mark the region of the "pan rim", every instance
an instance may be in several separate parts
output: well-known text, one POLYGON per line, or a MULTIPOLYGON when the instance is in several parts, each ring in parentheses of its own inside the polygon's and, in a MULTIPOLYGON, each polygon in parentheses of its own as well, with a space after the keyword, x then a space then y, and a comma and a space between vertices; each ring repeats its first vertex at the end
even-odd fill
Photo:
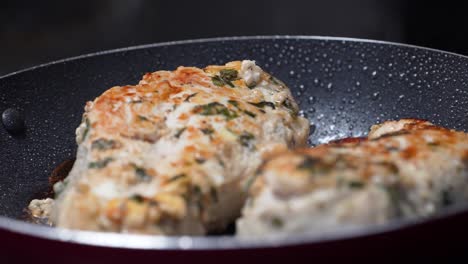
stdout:
MULTIPOLYGON (((305 234, 278 239, 272 238, 247 240, 232 236, 197 237, 181 236, 157 236, 111 233, 83 231, 46 227, 3 216, 0 216, 0 230, 30 236, 37 238, 84 245, 117 248, 147 250, 235 250, 280 247, 329 242, 379 235, 390 232, 439 220, 443 218, 450 217, 467 211, 467 206, 457 206, 427 218, 395 221, 385 225, 369 227, 362 229, 351 230, 344 232, 340 231, 319 236, 313 236, 305 234)), ((193 39, 146 44, 91 53, 53 61, 9 73, 0 77, 1 80, 15 75, 61 63, 92 57, 110 54, 158 47, 228 41, 263 40, 320 40, 378 44, 419 49, 468 59, 468 56, 451 52, 408 44, 378 40, 342 37, 294 35, 274 35, 270 36, 240 36, 193 39)))
POLYGON ((145 44, 100 51, 85 54, 52 61, 40 64, 15 71, 0 76, 0 80, 11 76, 49 66, 66 62, 92 57, 110 54, 143 49, 166 46, 172 46, 190 44, 206 43, 211 42, 233 41, 252 40, 283 40, 287 39, 294 40, 319 40, 332 41, 355 42, 380 44, 426 50, 432 52, 436 52, 448 55, 460 57, 468 59, 468 55, 465 55, 453 52, 421 46, 410 44, 388 41, 360 38, 345 37, 325 36, 292 35, 256 35, 252 36, 240 36, 218 37, 180 40, 145 44))
POLYGON ((218 236, 175 236, 153 235, 126 234, 111 232, 105 232, 74 230, 55 227, 44 226, 10 218, 0 215, 0 232, 5 231, 40 239, 89 246, 136 250, 174 250, 195 251, 208 250, 212 251, 227 250, 242 250, 276 248, 318 244, 357 239, 381 235, 396 231, 401 231, 408 228, 415 227, 453 217, 467 212, 467 205, 458 205, 431 216, 423 218, 396 220, 386 224, 358 228, 350 230, 339 230, 319 235, 310 234, 306 233, 284 237, 270 237, 244 238, 226 235, 218 236))

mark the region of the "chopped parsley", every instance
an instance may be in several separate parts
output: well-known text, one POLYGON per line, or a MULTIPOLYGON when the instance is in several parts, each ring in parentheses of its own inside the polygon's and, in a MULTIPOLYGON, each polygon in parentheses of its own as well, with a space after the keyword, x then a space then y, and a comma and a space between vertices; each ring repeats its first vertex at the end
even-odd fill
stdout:
POLYGON ((137 116, 140 121, 148 121, 150 120, 146 117, 141 115, 139 115, 137 116))
POLYGON ((56 182, 53 186, 54 199, 55 198, 56 198, 61 194, 68 184, 71 178, 67 177, 61 181, 56 182))
POLYGON ((271 225, 276 228, 278 228, 278 229, 283 227, 284 224, 282 219, 281 219, 277 217, 273 217, 271 220, 271 225))
POLYGON ((170 178, 168 181, 169 182, 177 181, 178 180, 186 177, 186 174, 184 173, 180 173, 182 174, 178 174, 170 178))
POLYGON ((214 130, 211 128, 203 128, 199 130, 203 131, 201 132, 204 133, 206 135, 210 135, 214 133, 214 130))
POLYGON ((262 101, 257 103, 249 102, 249 104, 256 106, 258 108, 262 108, 262 109, 266 107, 271 107, 272 109, 276 109, 275 105, 273 104, 275 103, 264 101, 262 101))
POLYGON ((238 79, 238 74, 237 70, 233 69, 222 69, 220 72, 220 77, 224 80, 233 81, 238 79))
POLYGON ((112 149, 116 147, 117 144, 116 143, 114 140, 110 140, 101 138, 92 142, 91 149, 106 150, 112 149))
POLYGON ((238 80, 238 74, 237 70, 231 69, 224 69, 219 72, 219 75, 216 75, 212 77, 212 82, 217 86, 223 86, 227 85, 231 87, 235 87, 232 81, 238 80))
POLYGON ((354 181, 349 181, 348 184, 349 187, 353 189, 360 189, 364 187, 365 186, 364 182, 358 181, 352 180, 354 181))
POLYGON ((398 217, 401 217, 407 214, 411 211, 414 211, 415 209, 408 197, 407 194, 399 184, 391 184, 393 185, 384 186, 385 191, 386 191, 390 201, 393 206, 395 211, 395 215, 398 217))
POLYGON ((200 186, 196 185, 193 185, 192 190, 195 195, 200 195, 202 194, 202 190, 201 190, 200 186))
POLYGON ((217 76, 213 76, 212 79, 213 84, 215 84, 217 86, 224 86, 225 84, 225 82, 220 78, 222 77, 217 76))
POLYGON ((210 190, 210 195, 213 202, 217 203, 218 201, 218 195, 217 191, 215 187, 211 187, 210 190))
POLYGON ((202 115, 223 115, 228 120, 230 120, 238 117, 238 115, 236 112, 229 109, 225 106, 224 105, 217 102, 213 102, 208 104, 203 105, 199 105, 194 108, 195 112, 196 112, 202 115))
POLYGON ((195 158, 195 162, 199 164, 203 164, 205 161, 206 163, 206 159, 202 158, 195 158))
POLYGON ((258 84, 254 82, 249 84, 246 86, 250 89, 254 89, 257 85, 258 84))
POLYGON ((251 141, 255 139, 254 135, 248 132, 244 131, 239 137, 240 144, 243 146, 251 148, 253 146, 251 141))
POLYGON ((248 192, 250 188, 253 184, 259 175, 260 175, 261 171, 262 170, 258 170, 255 175, 247 179, 247 180, 244 187, 244 192, 248 192))
POLYGON ((324 161, 320 160, 320 158, 312 157, 311 157, 307 155, 302 156, 304 157, 303 161, 298 164, 296 168, 299 170, 302 170, 309 173, 312 176, 318 176, 329 173, 332 168, 336 167, 340 167, 340 162, 341 162, 338 158, 335 162, 331 163, 328 163, 324 161))
POLYGON ((385 186, 385 191, 386 189, 387 194, 392 205, 394 206, 395 212, 397 216, 401 216, 402 215, 401 204, 400 206, 401 200, 400 202, 401 196, 401 192, 399 186, 395 185, 391 185, 389 186, 385 186))
POLYGON ((186 127, 182 128, 178 130, 177 131, 174 135, 175 138, 180 138, 181 134, 186 130, 186 127))
POLYGON ((185 98, 184 102, 188 102, 191 98, 197 95, 197 93, 194 93, 190 95, 185 98))
POLYGON ((85 128, 83 132, 82 140, 83 142, 89 132, 90 128, 90 122, 88 118, 86 118, 85 121, 85 128))
POLYGON ((88 168, 93 169, 100 169, 106 167, 108 164, 109 163, 113 161, 113 158, 109 157, 107 157, 107 158, 93 162, 91 162, 88 164, 88 168))
POLYGON ((228 103, 236 107, 237 109, 239 107, 238 102, 234 100, 228 100, 228 103))
POLYGON ((277 85, 281 85, 280 84, 279 80, 274 77, 270 75, 269 80, 275 84, 277 85))
POLYGON ((131 200, 136 202, 139 203, 143 203, 145 199, 144 198, 144 197, 138 194, 135 194, 130 197, 131 200))
POLYGON ((257 117, 256 116, 255 114, 247 110, 244 110, 243 112, 253 118, 257 117))
POLYGON ((151 181, 152 177, 147 173, 146 169, 143 168, 135 165, 133 165, 135 170, 135 174, 138 178, 141 182, 142 181, 146 182, 151 181))
POLYGON ((232 105, 238 109, 243 111, 246 114, 253 118, 257 117, 255 116, 257 115, 247 110, 243 110, 239 107, 239 103, 237 101, 233 100, 228 100, 228 103, 232 105))
POLYGON ((218 161, 221 167, 222 166, 224 168, 225 168, 225 164, 222 159, 219 159, 218 161))
POLYGON ((298 111, 294 106, 292 102, 289 98, 286 98, 282 103, 283 106, 288 109, 291 113, 292 114, 296 116, 297 116, 298 112, 298 111))
POLYGON ((203 194, 201 189, 200 186, 196 185, 193 185, 192 189, 193 195, 192 197, 196 200, 196 203, 199 210, 202 211, 204 209, 203 206, 202 198, 203 194))

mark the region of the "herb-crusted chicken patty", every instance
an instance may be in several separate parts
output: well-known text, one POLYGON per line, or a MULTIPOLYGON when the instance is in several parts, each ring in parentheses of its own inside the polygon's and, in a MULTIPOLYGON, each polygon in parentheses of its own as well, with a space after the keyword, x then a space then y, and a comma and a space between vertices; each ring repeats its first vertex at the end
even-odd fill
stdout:
POLYGON ((237 223, 237 231, 240 236, 284 235, 302 233, 321 234, 332 231, 339 231, 372 225, 383 224, 395 219, 421 217, 427 216, 446 206, 468 201, 468 134, 443 128, 424 121, 409 118, 397 121, 388 121, 372 127, 367 139, 348 139, 319 146, 315 148, 294 150, 275 155, 262 166, 256 179, 250 189, 250 196, 237 223))
POLYGON ((245 200, 244 185, 261 164, 264 155, 290 147, 304 146, 308 136, 309 122, 297 115, 298 107, 285 84, 263 71, 252 61, 234 61, 222 66, 209 66, 203 69, 191 67, 180 67, 173 71, 160 71, 146 74, 138 85, 113 87, 86 105, 82 123, 77 130, 78 153, 74 167, 67 178, 53 187, 58 195, 52 208, 51 219, 56 226, 75 229, 173 235, 189 234, 198 235, 223 228, 237 217, 245 200))

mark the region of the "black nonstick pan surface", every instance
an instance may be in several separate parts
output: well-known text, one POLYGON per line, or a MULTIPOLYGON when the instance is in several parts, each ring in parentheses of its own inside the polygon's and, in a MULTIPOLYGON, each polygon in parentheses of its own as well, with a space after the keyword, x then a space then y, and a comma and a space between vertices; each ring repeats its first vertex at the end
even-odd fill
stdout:
POLYGON ((436 124, 459 130, 468 131, 468 58, 457 54, 405 45, 364 40, 337 38, 294 36, 272 37, 241 37, 183 41, 141 46, 92 54, 46 64, 8 75, 0 78, 0 111, 13 107, 19 110, 25 117, 25 131, 12 135, 0 126, 0 257, 13 263, 20 259, 33 260, 43 256, 47 262, 88 263, 117 263, 144 260, 180 262, 184 261, 225 262, 253 261, 275 259, 341 258, 364 254, 369 257, 385 254, 386 260, 397 260, 404 254, 463 254, 468 220, 468 208, 452 208, 432 218, 409 222, 401 222, 360 232, 317 237, 300 236, 280 241, 242 241, 230 236, 192 237, 156 237, 71 231, 33 225, 21 220, 28 202, 49 188, 48 177, 53 169, 65 160, 73 158, 76 148, 74 132, 80 122, 85 102, 93 99, 111 86, 137 83, 144 73, 159 70, 172 70, 181 65, 202 67, 209 64, 222 64, 234 60, 250 59, 285 82, 292 90, 300 105, 302 112, 311 121, 310 145, 317 144, 344 137, 365 135, 371 125, 381 121, 406 117, 428 119, 436 124))

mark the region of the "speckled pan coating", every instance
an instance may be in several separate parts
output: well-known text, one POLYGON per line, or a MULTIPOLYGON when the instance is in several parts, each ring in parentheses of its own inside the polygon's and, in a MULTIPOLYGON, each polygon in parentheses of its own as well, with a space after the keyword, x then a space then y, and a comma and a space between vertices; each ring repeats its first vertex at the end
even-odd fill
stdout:
MULTIPOLYGON (((144 73, 160 69, 172 70, 181 65, 201 66, 211 64, 219 64, 238 59, 251 59, 286 83, 292 90, 305 114, 316 126, 309 140, 314 144, 345 136, 362 136, 371 125, 381 120, 415 117, 429 120, 438 125, 466 131, 468 127, 466 110, 468 105, 468 59, 464 56, 433 50, 398 44, 352 39, 312 37, 242 37, 175 42, 149 45, 88 55, 47 64, 11 74, 0 78, 0 111, 13 106, 25 114, 26 130, 24 134, 12 136, 4 128, 0 129, 0 157, 2 161, 0 168, 0 230, 7 230, 60 240, 71 240, 79 243, 134 248, 217 248, 248 247, 254 245, 231 238, 199 238, 191 240, 186 238, 136 237, 121 239, 111 234, 103 235, 56 230, 24 224, 12 219, 20 216, 23 209, 36 194, 47 189, 47 178, 52 169, 75 154, 74 130, 80 122, 83 104, 88 100, 95 97, 111 86, 135 83, 144 73)), ((316 242, 317 238, 293 238, 293 242, 316 242)), ((263 242, 255 246, 269 246, 268 242, 263 242)), ((343 237, 347 234, 341 234, 327 239, 343 237)), ((397 225, 384 229, 388 230, 401 226, 397 225)))

